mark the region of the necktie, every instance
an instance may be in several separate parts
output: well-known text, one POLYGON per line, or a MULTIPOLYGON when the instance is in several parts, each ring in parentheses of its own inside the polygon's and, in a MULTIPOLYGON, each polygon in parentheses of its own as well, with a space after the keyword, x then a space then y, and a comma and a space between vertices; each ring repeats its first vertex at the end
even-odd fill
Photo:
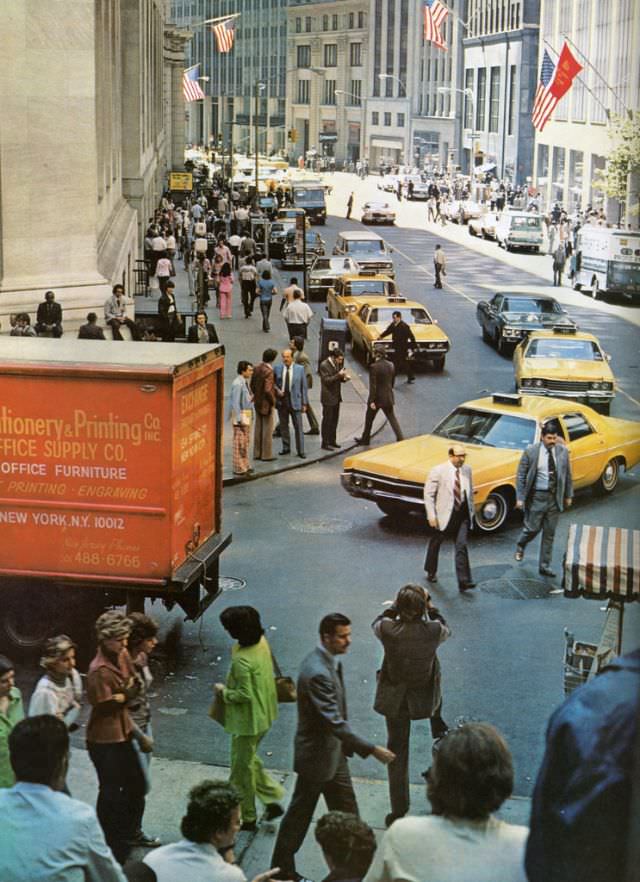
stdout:
POLYGON ((285 395, 289 393, 290 389, 290 369, 288 366, 285 370, 285 378, 284 391, 285 395))
POLYGON ((456 472, 454 482, 454 507, 457 512, 461 508, 462 500, 461 490, 460 475, 460 469, 456 467, 456 472))
POLYGON ((548 482, 550 491, 555 491, 556 486, 557 478, 556 466, 552 448, 547 448, 548 460, 548 482))

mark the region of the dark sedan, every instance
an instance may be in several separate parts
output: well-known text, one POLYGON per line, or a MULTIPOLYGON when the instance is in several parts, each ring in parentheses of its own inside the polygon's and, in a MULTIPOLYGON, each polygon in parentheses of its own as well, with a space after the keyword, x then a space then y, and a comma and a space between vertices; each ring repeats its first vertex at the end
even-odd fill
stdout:
MULTIPOLYGON (((282 267, 290 267, 303 266, 303 255, 297 251, 297 241, 295 228, 292 228, 287 231, 284 242, 282 260, 282 267)), ((316 256, 323 256, 326 250, 324 241, 318 233, 312 230, 307 229, 305 233, 306 243, 306 256, 307 264, 310 264, 316 256)))
POLYGON ((569 317, 565 309, 551 296, 513 292, 496 293, 490 301, 481 301, 477 307, 477 319, 482 329, 483 340, 494 345, 501 354, 510 353, 520 341, 532 331, 561 327, 577 327, 575 322, 569 317))

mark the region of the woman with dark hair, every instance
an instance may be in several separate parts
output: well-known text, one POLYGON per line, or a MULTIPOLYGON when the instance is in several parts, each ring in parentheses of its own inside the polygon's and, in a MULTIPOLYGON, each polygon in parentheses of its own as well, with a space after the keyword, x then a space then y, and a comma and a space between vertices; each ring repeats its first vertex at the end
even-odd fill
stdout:
POLYGON ((225 261, 222 265, 220 269, 218 285, 219 294, 220 316, 221 319, 232 319, 232 291, 234 279, 230 263, 225 261))
POLYGON ((324 858, 331 871, 322 882, 361 882, 370 867, 376 848, 376 837, 370 826, 354 814, 337 811, 330 811, 318 820, 315 830, 315 837, 322 850, 324 858))
POLYGON ((364 882, 392 882, 418 879, 423 882, 525 882, 524 853, 529 828, 508 824, 492 815, 512 793, 514 773, 509 749, 500 733, 488 723, 476 722, 451 730, 443 737, 434 753, 433 767, 427 772, 427 794, 433 813, 425 817, 407 817, 396 821, 384 835, 364 882))
POLYGON ((264 633, 258 611, 250 606, 235 606, 225 609, 220 616, 222 625, 237 642, 232 649, 232 661, 226 685, 217 682, 214 687, 224 705, 224 728, 231 736, 231 766, 229 779, 240 791, 243 822, 242 829, 253 830, 257 828, 256 796, 266 805, 265 818, 271 820, 282 815, 283 810, 279 803, 284 794, 284 788, 266 772, 257 753, 258 746, 277 717, 278 713, 272 654, 264 633))

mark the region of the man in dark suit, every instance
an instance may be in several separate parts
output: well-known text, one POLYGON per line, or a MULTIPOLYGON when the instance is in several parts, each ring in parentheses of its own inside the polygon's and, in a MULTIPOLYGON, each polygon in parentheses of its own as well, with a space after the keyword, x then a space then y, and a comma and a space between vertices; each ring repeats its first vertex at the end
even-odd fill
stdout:
POLYGON ((105 340, 104 330, 97 323, 97 313, 91 312, 86 315, 87 320, 86 324, 80 326, 78 333, 78 339, 84 339, 105 340))
POLYGON ((59 303, 55 302, 55 295, 53 291, 47 291, 45 294, 45 300, 38 306, 36 319, 35 330, 38 335, 43 335, 49 333, 55 338, 59 338, 63 335, 62 320, 62 309, 59 303))
POLYGON ((399 310, 392 313, 392 322, 380 335, 380 339, 391 336, 394 351, 392 358, 395 367, 396 377, 405 371, 408 383, 413 383, 415 379, 412 368, 412 364, 408 357, 409 347, 416 344, 415 337, 411 328, 407 323, 402 320, 402 314, 399 310))
POLYGON ((394 411, 394 401, 393 384, 395 373, 393 365, 382 349, 376 347, 374 355, 375 360, 369 370, 369 392, 363 435, 354 439, 357 443, 365 446, 370 444, 371 432, 376 413, 381 410, 387 419, 398 441, 403 440, 403 434, 394 411))
POLYGON ((551 421, 542 426, 540 442, 528 446, 522 455, 518 468, 516 482, 516 508, 525 510, 523 529, 517 541, 515 559, 522 562, 526 545, 542 531, 539 561, 539 571, 542 576, 554 577, 555 573, 550 569, 554 538, 560 512, 571 506, 573 494, 572 474, 568 451, 559 436, 559 426, 551 421))
POLYGON ((282 448, 280 455, 290 454, 291 442, 289 424, 290 417, 294 427, 296 450, 299 458, 305 459, 306 455, 304 451, 304 437, 302 425, 302 416, 306 409, 308 402, 308 393, 305 373, 302 365, 293 363, 293 352, 289 349, 282 351, 282 363, 275 366, 274 373, 276 396, 276 406, 278 410, 282 448))
POLYGON ((389 790, 391 809, 385 820, 386 826, 408 813, 410 804, 408 768, 411 721, 430 718, 432 738, 436 740, 447 733, 448 727, 441 715, 442 700, 440 678, 440 667, 436 652, 438 647, 452 634, 443 617, 432 603, 428 592, 419 585, 409 584, 400 589, 392 606, 384 610, 372 623, 374 633, 384 646, 384 659, 379 675, 373 709, 385 717, 388 735, 387 746, 397 757, 388 767, 389 790))
POLYGON ((471 469, 465 465, 466 453, 464 446, 460 444, 454 444, 449 449, 449 460, 431 469, 425 484, 424 498, 429 526, 434 530, 430 540, 424 566, 428 582, 437 582, 437 571, 440 546, 446 537, 451 537, 455 544, 455 568, 460 592, 475 588, 475 584, 472 580, 467 545, 468 533, 474 517, 473 498, 473 483, 471 469))
POLYGON ((336 450, 341 448, 336 439, 341 400, 341 386, 350 379, 344 367, 344 355, 338 348, 331 353, 329 357, 320 363, 319 370, 321 385, 321 399, 322 411, 321 432, 322 450, 336 450))
POLYGON ((272 858, 272 866, 279 867, 278 878, 285 880, 302 880, 295 867, 295 855, 303 843, 319 798, 324 796, 328 809, 358 814, 358 808, 346 758, 356 753, 363 757, 372 756, 385 765, 394 759, 393 753, 386 748, 369 743, 354 733, 348 723, 345 692, 341 664, 335 657, 347 653, 351 640, 351 622, 339 612, 324 616, 320 624, 320 645, 307 656, 301 665, 297 686, 298 722, 294 745, 294 769, 298 776, 291 801, 281 823, 272 858))
POLYGON ((207 313, 202 311, 197 313, 195 323, 189 329, 187 339, 189 343, 212 344, 218 344, 219 340, 215 326, 207 321, 207 313))

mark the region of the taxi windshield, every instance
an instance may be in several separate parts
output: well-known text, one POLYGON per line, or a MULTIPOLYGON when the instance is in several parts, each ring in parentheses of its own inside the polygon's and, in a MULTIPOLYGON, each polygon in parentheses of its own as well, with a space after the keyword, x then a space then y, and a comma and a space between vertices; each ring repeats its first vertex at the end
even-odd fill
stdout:
POLYGON ((532 419, 511 415, 462 407, 457 409, 442 421, 434 430, 433 434, 439 437, 486 446, 519 450, 523 450, 535 440, 536 422, 532 419))
POLYGON ((383 308, 373 308, 369 314, 368 323, 372 324, 379 323, 383 323, 387 324, 391 323, 394 312, 400 312, 402 320, 408 324, 432 324, 431 318, 425 310, 418 308, 406 308, 387 307, 383 308))
POLYGON ((587 340, 583 340, 555 338, 533 339, 527 348, 525 358, 547 358, 568 359, 584 361, 603 361, 603 354, 595 342, 587 340))
POLYGON ((350 296, 371 295, 383 295, 387 294, 387 283, 382 280, 364 280, 360 281, 351 281, 348 286, 347 292, 350 296))

